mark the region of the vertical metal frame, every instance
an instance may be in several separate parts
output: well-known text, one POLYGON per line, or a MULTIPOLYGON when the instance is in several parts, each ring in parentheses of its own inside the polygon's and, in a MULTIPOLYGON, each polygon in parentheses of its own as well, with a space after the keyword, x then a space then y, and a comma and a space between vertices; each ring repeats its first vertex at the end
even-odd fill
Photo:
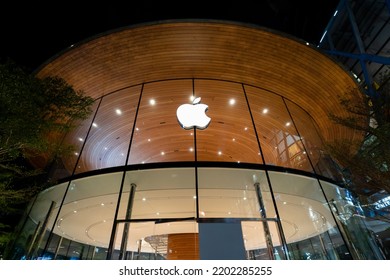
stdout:
MULTIPOLYGON (((125 222, 124 225, 124 229, 123 229, 121 245, 119 254, 119 258, 120 260, 124 260, 126 256, 127 246, 128 242, 128 238, 130 226, 129 222, 125 222)), ((132 183, 131 184, 129 194, 128 202, 127 206, 125 219, 128 220, 131 218, 131 214, 132 212, 135 194, 136 188, 136 184, 132 183)))
MULTIPOLYGON (((197 142, 196 127, 194 127, 193 130, 194 149, 194 153, 195 173, 195 186, 196 206, 196 221, 198 222, 200 221, 199 212, 199 192, 198 173, 198 167, 197 148, 197 142)), ((195 80, 193 77, 192 82, 192 96, 195 97, 195 80)))

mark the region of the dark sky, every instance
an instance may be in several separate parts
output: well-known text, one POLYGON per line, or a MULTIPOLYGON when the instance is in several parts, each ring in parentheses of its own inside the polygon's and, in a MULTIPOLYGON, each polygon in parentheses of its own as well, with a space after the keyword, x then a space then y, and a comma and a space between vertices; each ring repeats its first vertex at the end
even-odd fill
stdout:
POLYGON ((216 0, 174 1, 163 0, 157 1, 150 0, 112 1, 107 2, 91 1, 39 1, 19 1, 15 0, 8 3, 3 1, 0 5, 0 58, 8 57, 32 71, 56 54, 71 45, 92 36, 114 29, 134 24, 151 21, 171 19, 212 19, 237 21, 254 24, 290 34, 314 44, 318 43, 326 27, 338 4, 339 0, 244 0, 234 1, 228 0, 220 1, 216 0))

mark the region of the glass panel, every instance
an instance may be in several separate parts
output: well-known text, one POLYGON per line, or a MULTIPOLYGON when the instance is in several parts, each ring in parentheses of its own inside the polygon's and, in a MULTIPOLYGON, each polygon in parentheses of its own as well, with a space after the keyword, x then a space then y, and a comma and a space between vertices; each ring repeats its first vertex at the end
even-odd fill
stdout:
POLYGON ((92 258, 92 260, 106 260, 107 253, 107 251, 108 253, 107 248, 99 247, 95 247, 94 250, 92 258))
POLYGON ((129 164, 134 164, 158 162, 187 161, 194 161, 194 143, 192 131, 188 131, 183 129, 178 122, 176 115, 177 108, 182 104, 188 103, 189 99, 192 95, 192 80, 178 80, 174 81, 170 81, 147 84, 144 87, 143 93, 136 124, 135 132, 132 143, 129 164))
MULTIPOLYGON (((64 183, 45 190, 40 193, 34 203, 29 214, 29 219, 35 223, 35 227, 34 232, 24 230, 31 230, 31 227, 25 228, 21 233, 21 235, 28 235, 29 242, 27 250, 22 258, 30 259, 45 258, 42 255, 50 233, 53 227, 54 221, 64 194, 68 183, 64 183)), ((47 257, 52 258, 49 254, 47 257)))
POLYGON ((131 186, 133 183, 135 187, 134 199, 130 217, 132 219, 160 219, 187 218, 196 217, 196 203, 195 180, 195 170, 192 168, 169 168, 165 169, 141 170, 127 172, 122 194, 120 207, 118 215, 118 219, 126 219, 127 208, 129 201, 131 186))
POLYGON ((23 260, 27 259, 30 251, 38 232, 39 228, 39 223, 31 219, 31 217, 27 217, 27 219, 23 220, 23 224, 21 230, 18 235, 13 244, 11 250, 9 250, 9 255, 5 257, 5 259, 18 260, 23 260))
MULTIPOLYGON (((80 244, 97 246, 107 248, 110 240, 112 225, 117 203, 119 189, 123 173, 104 174, 75 180, 70 183, 69 189, 54 229, 54 234, 63 237, 63 242, 67 239, 72 241, 73 245, 80 244)), ((71 253, 75 251, 74 255, 63 255, 67 258, 79 258, 83 252, 84 248, 79 246, 72 249, 71 253)), ((55 254, 57 244, 53 238, 49 245, 50 250, 47 253, 55 254)))
POLYGON ((247 259, 252 260, 269 260, 273 259, 280 260, 285 260, 286 256, 282 247, 282 243, 280 237, 280 233, 277 226, 276 222, 270 221, 242 221, 242 227, 245 245, 247 253, 247 259), (271 237, 272 246, 271 251, 267 248, 266 239, 264 225, 268 227, 271 237))
POLYGON ((317 174, 330 178, 334 180, 341 181, 341 173, 339 172, 335 162, 325 153, 323 143, 318 133, 318 130, 314 122, 310 116, 302 109, 292 102, 286 99, 286 103, 293 118, 296 126, 299 132, 306 150, 304 153, 307 152, 317 174))
POLYGON ((94 252, 96 247, 94 246, 88 246, 85 248, 87 248, 86 252, 83 254, 82 259, 87 260, 92 260, 94 257, 94 252))
POLYGON ((57 254, 56 256, 56 260, 64 260, 68 259, 68 253, 70 249, 71 244, 71 240, 64 238, 63 237, 61 244, 59 245, 59 249, 57 254))
POLYGON ((68 252, 68 258, 71 260, 81 260, 83 257, 84 251, 87 246, 87 245, 84 244, 79 242, 72 241, 68 252))
MULTIPOLYGON (((39 258, 44 259, 58 259, 57 256, 58 251, 61 249, 62 242, 61 237, 55 234, 54 233, 51 237, 50 242, 47 249, 42 257, 39 258)), ((49 231, 47 231, 47 236, 45 239, 45 244, 49 235, 49 231)), ((66 255, 65 257, 64 255, 62 259, 66 259, 66 255)))
POLYGON ((302 143, 290 117, 282 98, 279 96, 257 88, 246 86, 245 88, 248 98, 263 152, 266 164, 286 167, 298 169, 312 172, 312 170, 302 143))
MULTIPOLYGON (((366 225, 366 218, 362 209, 358 202, 349 191, 336 185, 321 180, 321 184, 329 200, 333 212, 346 241, 349 246, 349 251, 347 247, 341 252, 342 258, 367 259, 385 259, 383 252, 380 249, 381 244, 378 244, 373 232, 370 232, 366 225), (351 252, 352 256, 349 255, 351 252)), ((341 241, 340 244, 333 245, 336 247, 346 246, 341 241)))
POLYGON ((264 171, 232 169, 216 168, 198 168, 199 183, 199 218, 261 218, 259 202, 255 187, 255 183, 259 183, 264 204, 264 208, 267 217, 274 217, 276 216, 264 171))
POLYGON ((262 163, 259 148, 242 86, 239 84, 217 81, 201 80, 195 80, 195 97, 201 97, 201 103, 209 105, 207 115, 212 119, 207 129, 197 131, 197 156, 199 161, 247 162, 254 163, 262 163))
POLYGON ((52 168, 50 175, 53 182, 59 179, 65 178, 71 175, 75 167, 77 161, 80 155, 83 142, 86 137, 95 113, 99 104, 99 100, 94 102, 92 107, 93 111, 89 117, 85 120, 81 122, 75 123, 72 131, 65 136, 64 143, 72 147, 71 151, 63 156, 55 162, 52 168))
MULTIPOLYGON (((141 87, 137 86, 120 91, 104 97, 100 106, 97 114, 92 125, 91 130, 80 158, 76 173, 105 168, 125 165, 127 153, 129 148, 130 138, 134 122, 135 115, 139 99, 141 87)), ((85 141, 85 136, 81 136, 75 135, 79 142, 85 141)))
POLYGON ((87 258, 89 254, 89 250, 91 246, 63 238, 62 239, 59 244, 58 250, 53 259, 58 260, 78 260, 87 259, 87 258))
POLYGON ((175 222, 172 221, 168 222, 131 222, 118 224, 115 245, 115 250, 112 259, 120 259, 120 250, 124 226, 128 226, 129 230, 126 249, 121 259, 132 260, 180 260, 199 259, 198 236, 198 227, 196 221, 185 221, 175 222))
POLYGON ((343 258, 333 248, 343 246, 343 242, 332 214, 326 202, 319 184, 317 180, 312 178, 287 173, 269 172, 272 186, 275 196, 284 234, 289 247, 290 257, 293 259, 336 259, 343 258))

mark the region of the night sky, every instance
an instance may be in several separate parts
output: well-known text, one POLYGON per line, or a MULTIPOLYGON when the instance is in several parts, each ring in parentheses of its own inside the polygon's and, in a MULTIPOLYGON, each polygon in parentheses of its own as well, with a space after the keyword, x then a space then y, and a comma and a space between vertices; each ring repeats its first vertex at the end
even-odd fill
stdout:
POLYGON ((258 0, 220 1, 216 0, 202 1, 156 1, 150 0, 101 2, 97 1, 50 1, 16 1, 0 3, 0 58, 10 58, 17 63, 31 71, 37 69, 41 64, 69 46, 92 36, 118 28, 144 22, 177 19, 210 19, 236 21, 254 24, 286 33, 314 44, 318 43, 326 27, 338 4, 339 0, 258 0))

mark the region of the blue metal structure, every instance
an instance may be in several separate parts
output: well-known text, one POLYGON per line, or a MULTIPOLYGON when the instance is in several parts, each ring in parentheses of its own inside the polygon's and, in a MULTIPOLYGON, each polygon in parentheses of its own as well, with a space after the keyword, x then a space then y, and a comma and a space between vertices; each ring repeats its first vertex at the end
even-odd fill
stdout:
POLYGON ((341 0, 328 24, 320 41, 318 47, 334 57, 347 67, 363 87, 367 95, 371 97, 377 96, 377 90, 383 83, 383 75, 389 71, 390 59, 390 0, 341 0))

